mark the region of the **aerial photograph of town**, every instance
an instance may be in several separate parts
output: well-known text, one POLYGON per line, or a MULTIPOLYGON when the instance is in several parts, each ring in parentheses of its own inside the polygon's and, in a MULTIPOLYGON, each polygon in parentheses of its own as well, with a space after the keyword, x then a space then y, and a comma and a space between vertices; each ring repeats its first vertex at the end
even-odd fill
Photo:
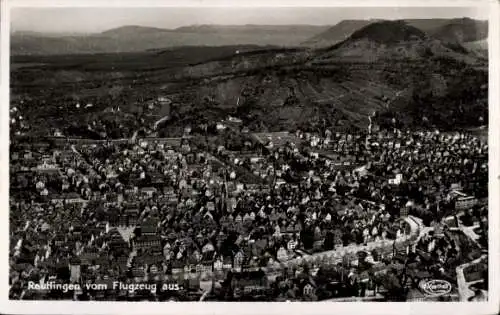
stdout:
POLYGON ((236 301, 277 302, 284 301, 381 302, 488 302, 488 13, 472 7, 393 8, 359 7, 202 8, 19 7, 10 9, 9 300, 126 301, 236 301))

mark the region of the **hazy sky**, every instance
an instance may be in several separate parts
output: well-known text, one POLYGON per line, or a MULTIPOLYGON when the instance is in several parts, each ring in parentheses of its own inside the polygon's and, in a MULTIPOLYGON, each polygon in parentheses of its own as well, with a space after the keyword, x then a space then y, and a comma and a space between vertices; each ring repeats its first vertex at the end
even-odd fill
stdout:
POLYGON ((468 17, 482 19, 487 19, 488 14, 484 9, 465 7, 432 7, 378 8, 359 7, 355 8, 341 7, 288 7, 274 8, 270 7, 250 8, 202 8, 198 7, 126 8, 12 8, 11 13, 11 31, 68 32, 98 32, 126 25, 135 25, 170 28, 195 24, 221 24, 230 25, 253 24, 265 24, 269 25, 294 24, 333 25, 344 19, 371 19, 434 18, 453 18, 468 17))

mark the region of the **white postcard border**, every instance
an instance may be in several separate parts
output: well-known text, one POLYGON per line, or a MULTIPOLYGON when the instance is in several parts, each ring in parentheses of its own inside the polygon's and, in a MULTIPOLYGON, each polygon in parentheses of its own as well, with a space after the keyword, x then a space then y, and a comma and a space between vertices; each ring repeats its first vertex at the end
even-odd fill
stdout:
POLYGON ((249 1, 211 0, 164 1, 154 0, 135 1, 131 0, 1 0, 1 40, 0 115, 0 199, 3 211, 0 211, 0 229, 1 233, 0 252, 0 312, 8 314, 140 314, 267 314, 329 314, 333 313, 348 314, 492 314, 500 312, 499 291, 499 271, 500 237, 499 233, 500 177, 500 127, 499 88, 500 26, 499 3, 494 0, 462 1, 422 1, 406 0, 402 1, 386 0, 340 1, 314 0, 305 1, 295 0, 257 0, 249 1), (82 302, 60 301, 8 301, 8 269, 9 231, 8 226, 9 210, 9 158, 8 154, 9 150, 9 61, 10 7, 34 7, 53 6, 76 7, 108 7, 195 6, 282 7, 313 7, 330 6, 359 7, 363 6, 374 7, 453 7, 487 5, 490 13, 489 22, 489 148, 489 283, 489 301, 476 303, 458 302, 448 303, 442 302, 426 303, 404 302, 400 303, 346 302, 339 303, 327 302, 229 302, 82 302))

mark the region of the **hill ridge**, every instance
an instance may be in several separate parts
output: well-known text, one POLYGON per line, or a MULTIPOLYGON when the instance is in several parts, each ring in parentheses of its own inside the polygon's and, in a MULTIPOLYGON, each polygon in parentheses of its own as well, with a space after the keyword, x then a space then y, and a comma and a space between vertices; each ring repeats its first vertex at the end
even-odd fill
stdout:
MULTIPOLYGON (((479 36, 469 36, 466 41, 475 41, 483 39, 487 37, 487 20, 474 19, 467 17, 460 18, 456 18, 446 19, 442 18, 436 19, 401 19, 409 25, 421 30, 437 39, 444 40, 444 34, 439 34, 438 29, 450 27, 446 25, 458 25, 464 28, 474 28, 475 25, 480 31, 476 33, 479 36)), ((376 19, 369 20, 355 19, 347 19, 341 21, 323 32, 316 35, 303 42, 302 45, 317 47, 328 47, 346 39, 355 32, 372 23, 383 21, 396 21, 398 20, 376 19)))

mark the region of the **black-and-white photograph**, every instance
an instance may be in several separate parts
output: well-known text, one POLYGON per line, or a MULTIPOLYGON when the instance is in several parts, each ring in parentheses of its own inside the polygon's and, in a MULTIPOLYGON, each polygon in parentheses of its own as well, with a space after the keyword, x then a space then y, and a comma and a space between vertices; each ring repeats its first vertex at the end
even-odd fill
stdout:
POLYGON ((298 7, 55 7, 10 7, 10 12, 9 299, 50 301, 249 302, 485 302, 489 300, 488 235, 489 7, 313 7, 298 7))

